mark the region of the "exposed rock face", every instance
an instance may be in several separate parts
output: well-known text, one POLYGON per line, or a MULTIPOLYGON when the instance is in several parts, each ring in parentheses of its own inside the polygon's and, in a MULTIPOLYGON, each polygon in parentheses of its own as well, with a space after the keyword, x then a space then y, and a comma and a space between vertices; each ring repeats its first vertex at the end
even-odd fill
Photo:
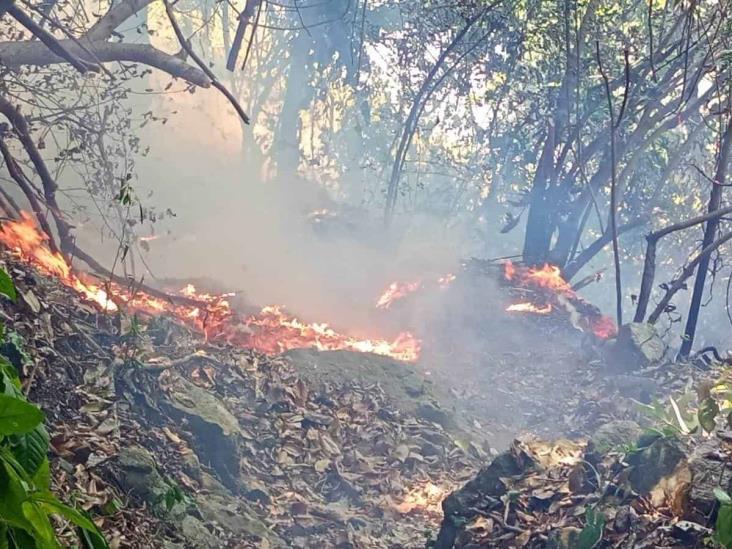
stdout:
POLYGON ((517 443, 511 450, 500 455, 462 488, 450 495, 443 503, 444 518, 434 549, 492 547, 511 547, 569 549, 594 546, 599 540, 612 547, 701 547, 713 531, 717 502, 713 491, 718 488, 728 493, 732 492, 732 471, 729 466, 732 437, 699 441, 691 437, 662 436, 658 433, 641 434, 637 424, 627 421, 615 421, 599 428, 588 445, 576 444, 579 454, 565 441, 547 445, 517 443), (618 453, 620 444, 627 447, 618 453))
POLYGON ((169 409, 171 417, 186 422, 195 438, 194 444, 200 459, 215 470, 226 487, 233 491, 239 490, 239 461, 238 454, 241 431, 238 421, 222 402, 210 392, 197 386, 178 375, 173 375, 166 378, 164 383, 168 398, 164 403, 169 409))
POLYGON ((612 450, 617 450, 624 446, 630 445, 636 441, 642 433, 642 429, 636 422, 628 420, 615 420, 600 426, 591 438, 594 450, 600 453, 605 453, 612 450))
POLYGON ((621 326, 615 343, 608 351, 609 362, 619 371, 633 371, 661 361, 664 357, 667 349, 666 345, 652 324, 644 323, 631 323, 621 326))
POLYGON ((476 477, 459 490, 449 495, 442 503, 444 519, 433 549, 448 549, 453 547, 460 528, 464 524, 468 523, 482 512, 487 512, 501 505, 500 497, 505 494, 507 490, 503 479, 519 475, 535 465, 533 459, 524 452, 518 445, 513 445, 510 450, 499 455, 486 467, 479 472, 476 477))

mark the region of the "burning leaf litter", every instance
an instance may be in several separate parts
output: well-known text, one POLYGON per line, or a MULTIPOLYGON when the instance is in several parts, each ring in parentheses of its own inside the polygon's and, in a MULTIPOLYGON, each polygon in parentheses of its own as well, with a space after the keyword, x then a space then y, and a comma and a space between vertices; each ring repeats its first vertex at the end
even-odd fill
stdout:
POLYGON ((410 332, 400 332, 394 340, 361 338, 341 333, 324 323, 307 323, 285 312, 284 308, 277 305, 264 307, 258 314, 243 316, 234 311, 227 299, 233 294, 213 295, 200 293, 189 283, 178 294, 196 301, 202 305, 182 304, 148 295, 134 288, 134 282, 128 289, 112 281, 98 283, 76 274, 60 254, 52 252, 48 246, 48 237, 39 230, 31 216, 23 211, 21 220, 4 222, 0 234, 0 242, 31 263, 44 274, 56 277, 63 283, 107 311, 115 311, 122 307, 129 312, 156 315, 163 313, 173 315, 191 327, 204 333, 209 340, 225 342, 274 354, 294 348, 313 347, 322 350, 346 349, 361 352, 372 352, 405 361, 415 361, 419 357, 420 341, 410 332))
MULTIPOLYGON (((439 423, 395 406, 380 384, 342 379, 315 383, 302 376, 294 358, 276 357, 203 339, 188 323, 159 316, 142 325, 119 324, 119 317, 84 303, 85 294, 73 295, 66 286, 37 275, 31 268, 10 258, 9 267, 21 295, 35 294, 37 306, 3 304, 3 312, 26 341, 33 360, 23 365, 33 399, 46 410, 54 451, 54 477, 59 491, 93 514, 116 546, 157 546, 165 540, 184 543, 188 547, 333 547, 345 544, 361 548, 422 546, 424 528, 438 526, 437 502, 465 481, 485 456, 476 446, 467 446, 439 423)), ((379 358, 397 373, 407 367, 387 358, 379 358)))
POLYGON ((519 312, 548 315, 555 311, 563 311, 573 326, 582 331, 587 331, 592 333, 600 339, 607 339, 616 336, 617 329, 612 319, 601 314, 599 310, 580 298, 569 283, 562 276, 559 267, 547 264, 542 267, 529 267, 515 264, 509 260, 504 263, 504 277, 506 282, 512 286, 515 292, 526 298, 528 293, 532 299, 528 301, 524 299, 517 303, 510 304, 504 309, 508 312, 519 312))

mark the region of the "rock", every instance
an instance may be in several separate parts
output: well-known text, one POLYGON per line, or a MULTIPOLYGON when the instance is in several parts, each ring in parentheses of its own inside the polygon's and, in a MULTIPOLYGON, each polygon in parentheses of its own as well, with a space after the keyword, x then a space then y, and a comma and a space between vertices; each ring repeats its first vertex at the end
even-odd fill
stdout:
POLYGON ((640 369, 661 361, 664 357, 666 350, 666 346, 653 325, 646 323, 630 323, 621 326, 615 344, 609 348, 609 362, 622 371, 630 371, 640 369))
POLYGON ((187 425, 195 438, 193 445, 198 457, 203 463, 211 466, 221 481, 229 489, 236 492, 239 488, 239 473, 240 469, 238 452, 239 448, 241 429, 237 420, 220 400, 212 394, 177 375, 173 375, 166 380, 167 408, 171 416, 187 425))
POLYGON ((506 493, 506 488, 501 479, 519 475, 536 465, 535 461, 522 449, 518 443, 514 443, 509 450, 499 455, 462 488, 452 493, 443 501, 442 506, 444 518, 433 549, 451 549, 461 526, 468 523, 482 511, 489 510, 502 504, 499 498, 506 493))
POLYGON ((676 511, 681 511, 685 494, 688 488, 691 476, 686 459, 686 451, 682 443, 677 438, 656 436, 657 438, 639 442, 641 449, 629 455, 626 460, 630 467, 628 478, 632 489, 640 495, 649 496, 654 505, 659 506, 666 504, 671 506, 676 511))
POLYGON ((180 526, 180 532, 193 547, 205 549, 216 549, 220 547, 220 542, 206 527, 202 521, 191 515, 186 515, 182 520, 180 526))
POLYGON ((199 495, 196 499, 198 509, 205 520, 219 524, 224 530, 237 536, 257 537, 261 540, 267 540, 271 546, 284 546, 284 542, 259 519, 254 510, 240 500, 234 500, 216 495, 199 495))
POLYGON ((160 505, 170 487, 158 471, 153 457, 145 448, 138 446, 131 446, 121 450, 116 462, 116 478, 124 490, 131 493, 144 501, 158 512, 164 514, 164 508, 160 505))
POLYGON ((602 454, 629 445, 634 444, 642 433, 642 429, 636 422, 628 420, 615 420, 600 426, 592 436, 591 440, 594 450, 602 454))
POLYGON ((718 448, 713 441, 705 441, 695 447, 689 459, 689 466, 691 474, 691 479, 688 496, 688 507, 685 514, 685 518, 697 522, 706 523, 707 519, 713 512, 717 505, 716 497, 713 492, 714 488, 719 488, 728 493, 732 490, 732 472, 726 463, 718 459, 718 448))

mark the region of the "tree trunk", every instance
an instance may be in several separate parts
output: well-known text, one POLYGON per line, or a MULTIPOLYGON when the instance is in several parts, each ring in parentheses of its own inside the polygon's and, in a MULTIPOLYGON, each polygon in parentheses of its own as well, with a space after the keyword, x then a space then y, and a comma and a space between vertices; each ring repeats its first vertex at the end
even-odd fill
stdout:
MULTIPOLYGON (((707 254, 700 260, 698 268, 682 344, 679 354, 682 358, 688 357, 692 348, 705 285, 711 254, 707 254)), ((728 120, 726 130, 723 137, 708 206, 708 212, 714 212, 720 208, 732 141, 732 120, 728 120)), ((720 219, 715 217, 707 222, 704 233, 702 249, 706 248, 714 242, 720 219)))

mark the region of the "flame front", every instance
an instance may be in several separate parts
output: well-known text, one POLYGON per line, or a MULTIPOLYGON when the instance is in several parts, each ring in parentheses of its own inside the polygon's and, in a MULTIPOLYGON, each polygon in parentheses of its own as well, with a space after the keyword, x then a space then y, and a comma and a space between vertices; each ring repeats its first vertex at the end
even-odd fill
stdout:
POLYGON ((538 306, 530 302, 523 302, 514 304, 508 306, 505 310, 511 312, 530 312, 540 314, 549 314, 552 310, 551 303, 544 306, 538 306))
POLYGON ((570 285, 562 276, 559 267, 547 264, 540 268, 516 266, 510 260, 504 264, 504 277, 522 290, 527 290, 538 297, 541 302, 524 301, 509 305, 505 310, 511 312, 524 312, 545 315, 549 314, 556 309, 563 309, 569 313, 570 321, 577 327, 585 331, 589 329, 597 336, 603 339, 614 337, 618 331, 612 319, 601 314, 581 299, 570 285), (578 314, 577 310, 580 304, 584 304, 584 310, 592 310, 583 316, 578 314), (577 323, 573 319, 577 316, 581 317, 577 323))
POLYGON ((38 230, 32 217, 27 212, 21 212, 21 219, 16 222, 9 222, 3 223, 0 239, 5 245, 18 253, 22 259, 34 264, 43 274, 56 277, 66 285, 72 288, 81 294, 87 299, 96 303, 106 310, 112 311, 117 310, 117 306, 110 298, 107 292, 100 285, 84 283, 72 270, 61 254, 51 251, 48 244, 48 236, 38 230))
POLYGON ((202 305, 176 304, 171 300, 161 299, 139 291, 132 291, 112 281, 103 285, 88 283, 73 272, 63 256, 50 250, 47 236, 39 229, 31 216, 23 211, 21 220, 4 222, 0 231, 0 242, 31 264, 42 273, 54 277, 106 311, 117 311, 121 305, 131 312, 153 315, 171 314, 185 324, 204 333, 209 340, 224 341, 271 354, 297 348, 315 347, 320 350, 336 350, 341 349, 379 354, 405 361, 416 361, 419 356, 421 342, 408 332, 400 333, 393 342, 381 339, 361 339, 338 332, 326 324, 306 323, 284 312, 282 306, 267 306, 255 315, 243 317, 234 312, 226 298, 234 294, 214 295, 199 293, 191 283, 179 291, 180 295, 196 301, 202 305))
POLYGON ((396 301, 405 297, 406 296, 419 290, 422 284, 421 280, 417 280, 412 282, 392 282, 382 294, 377 301, 376 308, 383 309, 388 309, 396 301))

